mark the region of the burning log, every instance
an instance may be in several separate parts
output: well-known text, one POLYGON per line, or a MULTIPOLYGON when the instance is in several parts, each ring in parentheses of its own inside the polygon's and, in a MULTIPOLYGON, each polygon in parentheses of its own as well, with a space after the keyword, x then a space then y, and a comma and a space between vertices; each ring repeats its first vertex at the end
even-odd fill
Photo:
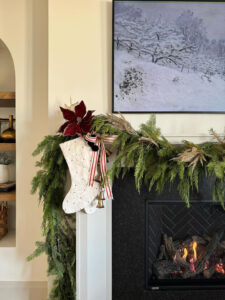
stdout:
POLYGON ((164 259, 168 260, 169 258, 166 252, 165 245, 161 245, 160 248, 160 252, 158 256, 158 260, 163 260, 164 259))
POLYGON ((181 270, 179 266, 170 261, 166 260, 162 260, 160 261, 156 261, 153 265, 154 272, 158 278, 159 279, 163 279, 167 277, 167 276, 171 274, 180 272, 181 270))
POLYGON ((181 256, 180 251, 177 251, 176 256, 175 254, 175 259, 174 259, 176 264, 183 268, 190 268, 190 262, 189 264, 183 256, 181 256))
POLYGON ((156 261, 153 266, 155 273, 159 279, 167 278, 171 275, 180 277, 184 279, 192 278, 200 274, 207 279, 211 278, 216 273, 220 273, 225 275, 225 241, 220 242, 224 234, 224 230, 216 233, 211 237, 206 235, 201 236, 195 235, 187 238, 183 241, 177 240, 173 241, 173 238, 163 234, 163 239, 160 248, 160 252, 156 261))
POLYGON ((210 268, 203 271, 203 275, 206 279, 210 279, 216 271, 216 266, 214 265, 213 264, 210 268))
POLYGON ((202 272, 203 272, 204 269, 207 262, 210 258, 213 253, 215 253, 216 250, 218 246, 223 235, 223 232, 219 232, 221 233, 215 233, 213 237, 206 248, 204 252, 203 251, 201 256, 200 256, 195 264, 195 268, 190 270, 186 270, 182 273, 182 277, 185 279, 196 276, 198 274, 202 272))
POLYGON ((198 274, 203 271, 204 267, 206 263, 210 258, 213 253, 215 253, 217 248, 224 233, 224 231, 222 231, 218 233, 215 233, 212 239, 209 243, 206 249, 205 253, 198 261, 196 265, 196 273, 198 274))
POLYGON ((173 244, 173 240, 172 237, 168 237, 167 234, 163 234, 163 238, 166 251, 170 258, 170 259, 174 260, 173 259, 176 253, 176 250, 173 244))
POLYGON ((188 248, 193 241, 192 238, 188 237, 190 238, 188 238, 184 241, 181 243, 181 246, 184 248, 188 248))
POLYGON ((207 240, 197 235, 193 235, 195 236, 192 236, 192 240, 197 242, 198 244, 205 245, 207 244, 207 240))

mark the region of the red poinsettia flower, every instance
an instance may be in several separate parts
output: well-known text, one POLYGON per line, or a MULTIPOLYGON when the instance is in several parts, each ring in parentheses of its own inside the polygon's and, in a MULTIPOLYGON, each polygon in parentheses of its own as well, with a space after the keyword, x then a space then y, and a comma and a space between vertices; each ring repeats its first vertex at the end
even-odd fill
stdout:
POLYGON ((68 120, 59 128, 58 132, 62 132, 64 136, 67 136, 82 135, 90 131, 93 117, 92 114, 95 111, 86 111, 86 107, 83 101, 81 101, 79 105, 75 106, 74 111, 60 107, 61 110, 63 114, 64 119, 68 120))

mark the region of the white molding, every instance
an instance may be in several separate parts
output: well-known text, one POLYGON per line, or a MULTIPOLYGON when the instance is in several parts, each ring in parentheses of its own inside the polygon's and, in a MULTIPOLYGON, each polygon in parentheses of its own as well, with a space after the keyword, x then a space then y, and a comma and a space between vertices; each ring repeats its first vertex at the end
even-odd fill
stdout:
POLYGON ((47 281, 0 281, 0 290, 3 289, 8 288, 15 289, 13 288, 18 288, 41 289, 46 289, 47 291, 48 283, 47 281))
MULTIPOLYGON (((108 200, 104 202, 105 208, 97 211, 92 215, 87 215, 83 213, 77 213, 76 242, 76 247, 77 267, 76 271, 77 281, 77 300, 112 300, 112 200, 108 200)), ((115 155, 112 155, 111 162, 106 166, 109 168, 113 161, 115 155)))
POLYGON ((76 215, 76 280, 77 300, 87 300, 87 217, 84 213, 80 212, 79 211, 76 215))
POLYGON ((110 214, 111 210, 107 208, 109 203, 104 203, 106 207, 100 210, 91 215, 86 215, 82 213, 77 213, 77 241, 76 245, 77 249, 77 268, 76 272, 77 276, 77 300, 111 300, 111 243, 111 218, 107 221, 107 214, 110 214))
POLYGON ((106 201, 107 205, 106 203, 106 300, 112 300, 112 200, 106 201))
POLYGON ((34 281, 1 281, 0 284, 0 298, 1 300, 5 299, 16 300, 45 300, 47 299, 48 291, 48 285, 47 281, 42 281, 38 282, 34 281))

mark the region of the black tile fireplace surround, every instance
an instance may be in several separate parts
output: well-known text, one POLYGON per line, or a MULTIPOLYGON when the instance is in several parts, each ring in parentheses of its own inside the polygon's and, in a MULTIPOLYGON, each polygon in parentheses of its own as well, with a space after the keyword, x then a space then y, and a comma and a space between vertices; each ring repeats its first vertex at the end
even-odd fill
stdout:
POLYGON ((199 194, 196 192, 191 195, 191 208, 188 210, 180 199, 175 187, 170 189, 166 189, 160 196, 154 192, 149 193, 144 186, 140 194, 136 191, 134 177, 132 171, 123 179, 114 180, 113 189, 114 199, 112 212, 113 216, 112 229, 112 258, 113 274, 112 278, 113 300, 221 300, 225 299, 225 275, 215 276, 208 280, 200 277, 185 279, 178 279, 173 276, 171 278, 159 279, 155 276, 153 265, 157 258, 163 233, 173 237, 175 241, 194 234, 200 236, 205 233, 210 236, 225 229, 225 212, 217 205, 211 201, 211 187, 212 185, 208 179, 203 180, 200 184, 199 194))

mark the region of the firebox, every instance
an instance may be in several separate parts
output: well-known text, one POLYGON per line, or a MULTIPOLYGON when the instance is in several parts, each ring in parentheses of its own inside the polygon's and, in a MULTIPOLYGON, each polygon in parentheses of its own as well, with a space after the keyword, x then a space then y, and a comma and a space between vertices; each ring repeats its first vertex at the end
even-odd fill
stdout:
POLYGON ((150 289, 181 289, 190 288, 194 289, 213 288, 224 288, 225 278, 225 236, 224 232, 225 226, 225 216, 224 211, 219 205, 215 205, 210 202, 199 203, 193 201, 189 209, 182 202, 178 203, 167 201, 163 203, 156 203, 153 201, 147 201, 146 206, 146 286, 150 289))
POLYGON ((225 299, 225 212, 219 203, 212 202, 212 193, 213 179, 205 178, 199 183, 199 191, 193 191, 190 198, 190 208, 181 200, 177 191, 176 183, 172 186, 167 186, 162 194, 158 195, 154 190, 150 192, 144 185, 140 194, 136 191, 133 171, 124 177, 115 180, 113 187, 114 200, 112 208, 112 300, 214 300, 225 299))

